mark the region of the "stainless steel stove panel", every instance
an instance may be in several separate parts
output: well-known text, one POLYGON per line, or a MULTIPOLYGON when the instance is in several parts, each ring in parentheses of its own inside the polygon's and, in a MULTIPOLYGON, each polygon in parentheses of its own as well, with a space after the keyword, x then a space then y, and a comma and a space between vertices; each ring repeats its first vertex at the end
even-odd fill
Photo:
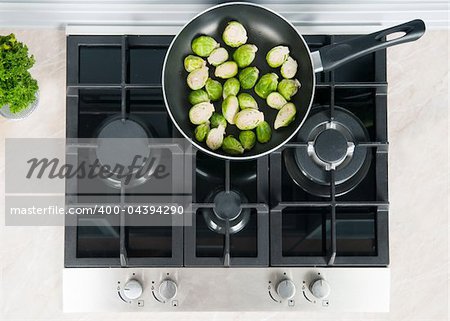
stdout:
MULTIPOLYGON (((159 268, 130 268, 126 269, 116 268, 107 269, 101 268, 65 268, 64 273, 63 296, 63 306, 64 312, 106 311, 110 312, 197 311, 318 311, 389 312, 390 273, 388 268, 243 268, 185 268, 181 269, 159 268), (330 293, 328 297, 319 300, 311 293, 311 283, 322 278, 329 285, 330 293), (282 300, 277 292, 278 282, 290 279, 295 287, 295 293, 291 299, 282 300), (128 300, 126 295, 132 296, 141 292, 134 287, 135 281, 127 288, 128 294, 123 294, 129 280, 137 280, 142 286, 142 293, 138 299, 128 300), (175 293, 166 287, 168 283, 160 284, 167 279, 176 283, 176 296, 168 300, 163 298, 175 293)), ((288 291, 278 290, 284 295, 293 289, 289 287, 288 291)))

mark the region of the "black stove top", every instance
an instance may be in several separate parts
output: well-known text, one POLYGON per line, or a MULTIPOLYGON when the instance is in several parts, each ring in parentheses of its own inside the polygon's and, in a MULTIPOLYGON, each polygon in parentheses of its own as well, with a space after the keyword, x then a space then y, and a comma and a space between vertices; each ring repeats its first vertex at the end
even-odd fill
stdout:
MULTIPOLYGON (((125 226, 119 218, 101 219, 95 226, 66 226, 65 267, 160 266, 384 266, 388 265, 387 113, 386 52, 380 51, 357 60, 334 71, 317 74, 316 92, 311 113, 295 138, 271 155, 250 161, 233 162, 214 158, 196 150, 192 152, 193 194, 193 217, 191 226, 125 226)), ((92 138, 115 126, 114 119, 127 118, 132 129, 139 131, 139 123, 156 138, 181 137, 167 115, 161 90, 161 72, 165 53, 171 41, 172 36, 68 36, 67 41, 67 138, 92 138)), ((349 36, 305 36, 312 50, 349 36)), ((124 196, 114 186, 98 180, 98 188, 113 202, 124 196)), ((78 190, 67 188, 71 203, 87 197, 76 195, 85 187, 78 185, 78 190)), ((145 183, 126 192, 125 199, 132 201, 134 191, 146 189, 145 183)))

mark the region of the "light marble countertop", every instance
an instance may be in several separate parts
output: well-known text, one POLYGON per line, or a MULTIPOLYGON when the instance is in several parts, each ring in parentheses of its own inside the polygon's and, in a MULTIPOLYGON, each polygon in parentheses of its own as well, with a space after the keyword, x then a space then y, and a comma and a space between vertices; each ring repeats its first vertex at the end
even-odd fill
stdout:
MULTIPOLYGON (((449 161, 448 157, 449 143, 449 31, 429 31, 423 38, 414 43, 402 45, 388 50, 389 159, 390 236, 391 300, 391 312, 386 314, 264 313, 161 313, 145 314, 141 313, 107 314, 62 314, 63 227, 10 227, 0 226, 1 302, 1 320, 149 320, 250 320, 346 320, 439 321, 448 320, 448 239, 449 161)), ((31 71, 40 83, 40 107, 26 120, 15 122, 0 119, 0 203, 4 205, 4 146, 6 137, 65 137, 65 34, 61 31, 40 29, 26 30, 3 30, 0 34, 15 32, 19 40, 27 43, 37 62, 31 71)), ((0 214, 4 218, 4 206, 0 205, 0 214)))

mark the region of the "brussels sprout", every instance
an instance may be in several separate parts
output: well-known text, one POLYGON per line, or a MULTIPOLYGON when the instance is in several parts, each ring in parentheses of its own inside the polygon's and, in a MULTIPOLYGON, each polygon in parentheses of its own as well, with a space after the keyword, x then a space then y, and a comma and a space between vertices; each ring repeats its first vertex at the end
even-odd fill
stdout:
POLYGON ((236 96, 228 96, 222 103, 222 113, 225 118, 228 122, 230 124, 235 124, 234 119, 239 110, 239 105, 238 100, 236 96))
POLYGON ((190 104, 195 105, 202 102, 209 102, 210 100, 208 95, 207 92, 201 89, 198 90, 192 91, 191 91, 188 97, 190 104))
POLYGON ((258 79, 259 75, 259 70, 255 67, 247 67, 240 72, 238 77, 242 88, 245 89, 252 89, 258 79))
POLYGON ((226 49, 220 47, 213 50, 210 55, 207 59, 210 64, 214 66, 217 66, 228 60, 229 56, 229 55, 226 49))
POLYGON ((199 57, 192 55, 188 55, 184 60, 184 66, 186 71, 189 72, 193 71, 193 70, 201 68, 206 66, 206 61, 203 59, 199 57))
POLYGON ((266 60, 270 67, 275 68, 280 67, 287 59, 289 55, 289 48, 285 46, 276 46, 269 51, 266 56, 266 60))
POLYGON ((258 49, 255 45, 250 44, 246 44, 241 46, 233 53, 233 60, 238 64, 239 68, 243 68, 248 66, 252 63, 255 58, 256 53, 258 49))
POLYGON ((223 142, 225 132, 225 128, 222 126, 220 126, 216 128, 212 128, 207 135, 206 141, 206 145, 212 150, 216 150, 221 147, 221 146, 223 142))
POLYGON ((187 83, 189 87, 193 90, 197 90, 203 88, 205 85, 209 75, 208 72, 208 67, 203 67, 201 68, 193 70, 195 71, 190 72, 187 78, 187 83))
POLYGON ((256 134, 258 141, 258 142, 263 143, 270 141, 272 133, 272 131, 270 126, 266 121, 262 121, 256 128, 256 134))
POLYGON ((256 101, 250 94, 246 93, 243 93, 239 94, 237 98, 238 98, 239 105, 241 109, 251 108, 258 109, 258 105, 256 101))
POLYGON ((191 45, 192 49, 193 52, 197 55, 201 57, 207 57, 211 54, 213 50, 219 47, 219 43, 215 41, 212 37, 206 36, 199 36, 193 40, 191 45))
POLYGON ((236 126, 241 130, 249 130, 253 129, 257 126, 263 121, 264 121, 264 114, 261 112, 255 109, 245 109, 236 114, 235 121, 236 126))
POLYGON ((215 72, 215 76, 219 78, 226 79, 234 77, 238 72, 238 68, 237 64, 233 61, 228 61, 223 63, 216 67, 215 72))
POLYGON ((299 81, 296 79, 283 79, 278 85, 278 91, 285 99, 289 101, 291 97, 297 93, 298 89, 301 85, 299 81))
POLYGON ((217 81, 210 78, 206 81, 205 88, 211 101, 216 101, 220 99, 222 95, 222 87, 221 83, 217 81))
POLYGON ((228 46, 236 48, 246 43, 247 39, 247 33, 245 28, 239 22, 235 21, 230 21, 224 31, 222 36, 223 40, 228 46))
POLYGON ((194 132, 195 133, 195 137, 197 141, 202 142, 204 141, 207 135, 210 130, 210 127, 208 122, 206 122, 197 126, 194 132))
POLYGON ((254 132, 249 130, 245 131, 241 131, 239 135, 239 139, 241 143, 245 150, 249 150, 253 148, 256 142, 256 136, 254 132))
POLYGON ((278 75, 274 73, 269 73, 264 75, 259 79, 259 80, 255 87, 255 91, 261 98, 266 99, 269 94, 274 91, 276 91, 278 83, 278 75))
POLYGON ((276 129, 287 126, 288 125, 293 121, 295 117, 296 111, 295 105, 292 103, 288 103, 285 105, 279 110, 275 120, 274 127, 276 129))
POLYGON ((280 93, 276 92, 271 92, 267 97, 266 101, 269 107, 279 110, 280 109, 288 102, 286 100, 280 93))
POLYGON ((296 74, 297 72, 298 64, 296 60, 289 56, 287 60, 282 64, 280 71, 282 76, 287 79, 293 78, 296 74))
POLYGON ((191 108, 189 112, 189 118, 192 124, 198 125, 204 123, 209 120, 209 119, 214 111, 214 105, 208 102, 203 102, 198 104, 197 104, 192 107, 191 108))
POLYGON ((243 154, 244 150, 244 148, 238 140, 231 135, 229 135, 223 140, 222 149, 227 153, 232 155, 236 155, 243 154))
POLYGON ((227 122, 225 118, 222 114, 214 112, 210 119, 210 121, 211 127, 214 128, 221 126, 225 128, 226 128, 227 124, 227 122))
POLYGON ((240 87, 240 83, 238 79, 234 78, 230 78, 226 80, 223 86, 223 97, 224 99, 230 95, 235 96, 239 93, 240 87))

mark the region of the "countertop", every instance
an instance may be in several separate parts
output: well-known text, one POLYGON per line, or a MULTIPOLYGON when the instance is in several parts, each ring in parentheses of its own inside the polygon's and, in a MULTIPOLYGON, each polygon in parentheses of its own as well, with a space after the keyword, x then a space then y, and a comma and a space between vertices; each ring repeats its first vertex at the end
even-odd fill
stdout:
MULTIPOLYGON (((448 320, 448 239, 449 161, 448 157, 449 141, 449 31, 429 31, 423 38, 414 43, 402 45, 388 50, 388 80, 389 84, 388 103, 389 137, 390 263, 392 283, 391 288, 391 312, 384 314, 345 313, 341 314, 307 313, 160 313, 146 314, 138 313, 116 314, 62 314, 62 280, 64 235, 62 227, 10 227, 0 226, 1 280, 2 290, 0 299, 2 320, 149 320, 268 320, 346 320, 439 321, 448 320)), ((1 29, 0 34, 16 33, 18 39, 28 45, 37 62, 31 71, 40 83, 40 107, 26 120, 12 122, 0 118, 0 215, 4 218, 4 151, 5 137, 65 137, 65 32, 47 29, 13 30, 1 29)))

